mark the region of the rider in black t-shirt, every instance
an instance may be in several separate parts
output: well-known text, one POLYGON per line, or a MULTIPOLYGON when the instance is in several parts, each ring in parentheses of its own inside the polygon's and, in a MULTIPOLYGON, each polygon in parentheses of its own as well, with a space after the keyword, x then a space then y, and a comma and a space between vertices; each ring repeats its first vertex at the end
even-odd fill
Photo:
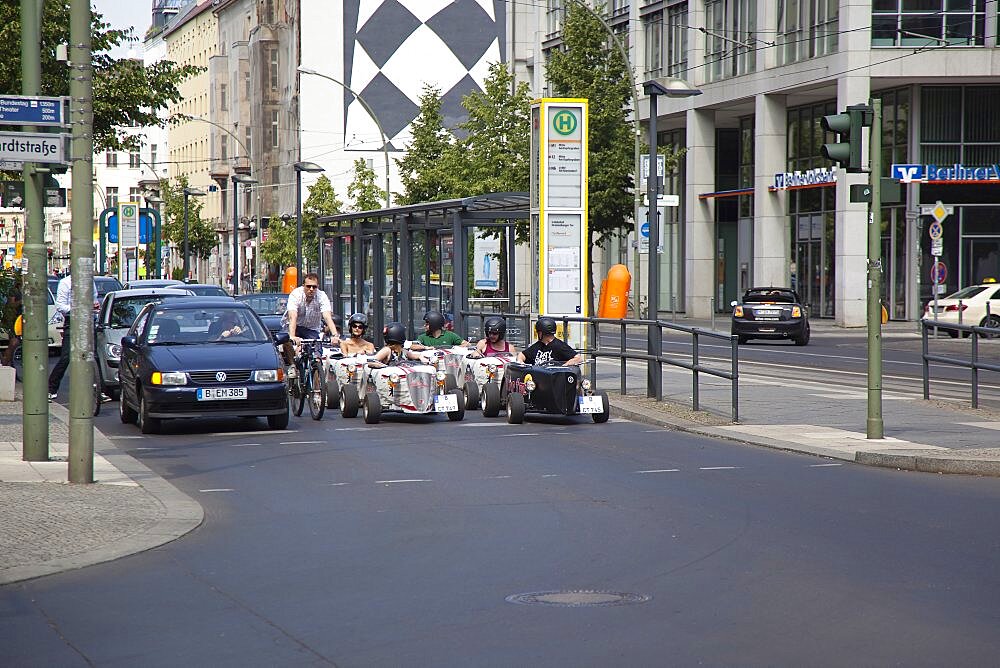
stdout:
POLYGON ((533 365, 543 365, 551 361, 564 362, 563 366, 579 365, 584 359, 574 349, 563 341, 555 337, 556 323, 552 317, 542 316, 536 321, 535 330, 538 337, 537 341, 518 354, 518 361, 533 365))

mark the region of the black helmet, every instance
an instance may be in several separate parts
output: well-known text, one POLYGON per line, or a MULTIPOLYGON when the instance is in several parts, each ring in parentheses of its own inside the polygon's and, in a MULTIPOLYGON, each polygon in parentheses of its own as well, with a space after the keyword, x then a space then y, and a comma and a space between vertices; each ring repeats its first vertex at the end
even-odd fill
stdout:
POLYGON ((506 324, 504 319, 499 317, 491 317, 486 320, 484 330, 487 335, 495 333, 498 334, 498 339, 504 339, 506 331, 506 324))
POLYGON ((398 344, 403 344, 406 339, 406 328, 402 323, 396 322, 392 322, 385 326, 383 334, 384 339, 387 344, 393 343, 398 344))
POLYGON ((363 331, 367 330, 368 322, 367 316, 363 313, 354 313, 350 318, 348 322, 348 332, 354 324, 361 324, 363 331))
POLYGON ((444 329, 445 323, 445 317, 438 311, 432 311, 427 312, 424 317, 424 322, 428 324, 432 332, 444 329))
POLYGON ((556 322, 553 318, 546 316, 542 316, 536 321, 535 326, 536 333, 540 335, 544 334, 555 335, 557 328, 556 322))

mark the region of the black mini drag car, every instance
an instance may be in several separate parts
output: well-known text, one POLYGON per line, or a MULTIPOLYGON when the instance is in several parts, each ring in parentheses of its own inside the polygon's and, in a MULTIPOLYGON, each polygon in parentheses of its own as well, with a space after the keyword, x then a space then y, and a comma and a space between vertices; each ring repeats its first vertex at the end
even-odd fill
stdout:
POLYGON ((501 386, 501 403, 506 409, 508 423, 520 425, 526 412, 563 415, 589 414, 596 423, 606 422, 610 416, 609 400, 606 392, 594 390, 589 379, 583 377, 579 366, 564 366, 560 363, 538 366, 512 362, 506 365, 501 386))
POLYGON ((732 311, 731 334, 737 335, 740 345, 752 338, 771 339, 791 339, 796 345, 803 346, 808 344, 810 337, 810 328, 806 308, 802 305, 796 292, 790 288, 770 287, 755 287, 747 290, 744 294, 741 302, 732 302, 732 311))

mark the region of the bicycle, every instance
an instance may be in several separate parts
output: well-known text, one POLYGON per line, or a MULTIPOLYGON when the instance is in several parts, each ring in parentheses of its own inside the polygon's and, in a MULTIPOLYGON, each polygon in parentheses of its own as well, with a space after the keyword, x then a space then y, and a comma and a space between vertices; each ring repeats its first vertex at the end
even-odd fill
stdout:
POLYGON ((296 417, 301 416, 304 407, 308 399, 310 414, 313 420, 320 420, 325 412, 327 400, 327 386, 324 380, 321 339, 301 339, 301 350, 295 355, 294 366, 296 373, 295 378, 289 379, 289 394, 291 398, 293 413, 296 417))

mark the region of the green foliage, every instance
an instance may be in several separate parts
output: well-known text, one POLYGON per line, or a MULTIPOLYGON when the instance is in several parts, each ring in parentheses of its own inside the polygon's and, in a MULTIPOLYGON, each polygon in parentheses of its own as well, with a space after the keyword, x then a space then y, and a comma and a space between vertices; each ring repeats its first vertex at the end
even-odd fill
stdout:
POLYGON ((296 265, 296 220, 290 217, 287 221, 277 216, 272 216, 268 223, 268 239, 261 244, 261 255, 267 263, 283 268, 296 265))
POLYGON ((608 42, 610 38, 598 19, 574 2, 569 4, 562 32, 563 41, 562 48, 551 53, 547 66, 547 75, 556 96, 588 99, 589 106, 589 228, 599 244, 611 236, 628 232, 633 228, 634 198, 633 192, 634 144, 634 126, 627 118, 632 95, 628 64, 608 42))
POLYGON ((365 159, 359 158, 354 163, 355 177, 347 189, 347 196, 353 200, 353 211, 366 211, 384 208, 386 192, 376 185, 376 176, 374 170, 368 166, 365 159))
MULTIPOLYGON (((187 177, 180 177, 174 184, 164 179, 160 183, 161 196, 165 203, 162 208, 163 220, 161 233, 164 242, 171 242, 182 249, 184 236, 184 188, 188 187, 187 177)), ((219 239, 211 224, 201 219, 202 204, 198 196, 188 196, 188 244, 192 256, 204 259, 210 258, 213 250, 217 247, 219 239)))
MULTIPOLYGON (((117 46, 137 41, 132 27, 117 30, 104 22, 101 15, 95 12, 92 16, 92 59, 94 71, 94 151, 123 150, 140 147, 143 136, 139 131, 144 126, 164 127, 166 122, 157 114, 170 103, 181 100, 177 85, 204 68, 194 66, 180 66, 166 60, 147 66, 136 60, 112 58, 107 51, 117 46)), ((66 64, 55 60, 55 46, 60 43, 69 43, 70 0, 45 0, 42 20, 41 59, 42 74, 40 94, 54 96, 68 95, 70 71, 66 64)), ((0 43, 7 46, 0 61, 0 91, 21 92, 21 28, 19 2, 8 1, 0 4, 0 43)))
POLYGON ((412 126, 412 142, 408 145, 405 157, 396 161, 404 188, 404 193, 396 198, 396 203, 402 205, 440 200, 450 197, 448 184, 451 180, 442 159, 454 142, 454 138, 443 126, 443 118, 441 114, 441 101, 439 89, 426 84, 420 99, 420 111, 412 126))
MULTIPOLYGON (((313 185, 309 187, 309 195, 303 206, 302 221, 303 255, 313 264, 318 263, 318 229, 317 218, 342 212, 343 203, 337 196, 332 184, 327 176, 321 175, 313 185)), ((296 241, 293 234, 293 264, 296 241)))

